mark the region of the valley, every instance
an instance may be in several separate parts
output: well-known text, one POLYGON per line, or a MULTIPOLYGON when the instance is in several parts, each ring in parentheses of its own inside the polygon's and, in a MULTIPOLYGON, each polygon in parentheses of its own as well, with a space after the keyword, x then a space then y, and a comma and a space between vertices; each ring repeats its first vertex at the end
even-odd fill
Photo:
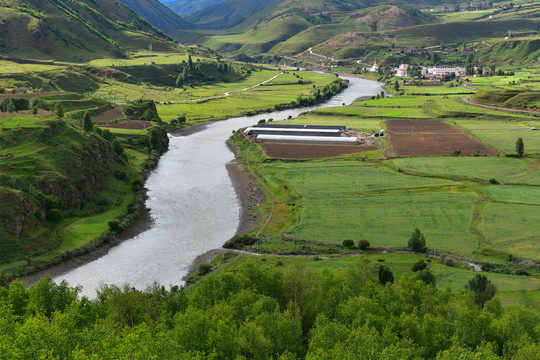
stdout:
POLYGON ((348 0, 195 0, 78 0, 0 0, 0 355, 10 359, 46 358, 333 359, 535 359, 539 353, 540 261, 538 211, 540 204, 540 134, 539 7, 535 1, 475 3, 405 0, 398 3, 348 0))

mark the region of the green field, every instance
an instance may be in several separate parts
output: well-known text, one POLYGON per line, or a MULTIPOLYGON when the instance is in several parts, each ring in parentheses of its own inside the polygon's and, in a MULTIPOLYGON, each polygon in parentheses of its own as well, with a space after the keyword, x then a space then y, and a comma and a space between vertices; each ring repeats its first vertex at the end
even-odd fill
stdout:
POLYGON ((456 124, 482 141, 491 146, 506 153, 515 153, 515 147, 516 141, 519 137, 523 138, 525 150, 525 154, 536 154, 540 153, 540 132, 530 130, 531 126, 529 122, 487 121, 457 121, 456 124))
POLYGON ((297 220, 290 220, 294 223, 286 232, 289 237, 325 243, 340 244, 345 239, 367 239, 375 246, 397 248, 406 247, 406 240, 415 227, 422 228, 432 247, 441 250, 470 254, 477 246, 477 239, 469 231, 475 203, 478 199, 476 194, 458 188, 458 184, 448 180, 416 177, 403 175, 383 167, 371 166, 356 162, 322 162, 324 163, 279 164, 264 166, 265 180, 270 189, 277 188, 283 183, 300 195, 295 204, 302 207, 297 220), (453 241, 447 241, 449 234, 453 241))
POLYGON ((392 160, 392 163, 397 167, 409 172, 425 174, 432 176, 438 175, 468 179, 479 179, 487 181, 493 179, 505 183, 527 183, 536 185, 540 185, 540 173, 537 169, 537 163, 536 161, 502 157, 412 157, 392 160))
POLYGON ((488 245, 493 244, 494 248, 504 251, 525 259, 540 260, 540 243, 539 238, 540 224, 538 221, 538 216, 539 206, 535 205, 509 204, 501 203, 492 203, 487 204, 481 215, 481 221, 478 228, 483 235, 488 245))

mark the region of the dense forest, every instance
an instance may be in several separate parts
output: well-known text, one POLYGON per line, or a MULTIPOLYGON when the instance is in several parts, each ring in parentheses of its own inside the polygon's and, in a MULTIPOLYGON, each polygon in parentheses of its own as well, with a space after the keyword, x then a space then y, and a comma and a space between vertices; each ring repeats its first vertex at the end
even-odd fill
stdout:
POLYGON ((0 290, 0 358, 5 359, 203 359, 482 359, 538 359, 540 355, 540 314, 535 309, 502 306, 497 299, 484 302, 471 290, 438 289, 433 285, 404 274, 397 285, 381 277, 381 266, 362 259, 355 262, 345 271, 333 272, 326 270, 310 272, 300 265, 289 267, 260 265, 249 259, 235 266, 233 271, 225 269, 211 275, 188 289, 174 287, 169 290, 156 284, 143 292, 128 287, 103 286, 95 300, 78 297, 79 288, 69 287, 67 283, 56 284, 49 278, 44 278, 27 290, 18 280, 0 290))

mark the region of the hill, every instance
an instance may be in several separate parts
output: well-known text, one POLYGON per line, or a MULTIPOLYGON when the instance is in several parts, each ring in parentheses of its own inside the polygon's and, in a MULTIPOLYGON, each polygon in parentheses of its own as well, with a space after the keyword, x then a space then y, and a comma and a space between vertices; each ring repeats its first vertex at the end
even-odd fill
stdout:
POLYGON ((173 30, 193 28, 194 26, 179 16, 166 6, 157 0, 119 0, 128 6, 156 27, 166 32, 169 32, 173 30))
MULTIPOLYGON (((398 29, 373 33, 365 32, 351 32, 340 34, 314 47, 316 53, 331 55, 338 58, 360 57, 373 50, 381 50, 389 47, 404 48, 424 48, 442 45, 449 46, 457 46, 465 42, 485 42, 496 38, 503 39, 509 30, 520 32, 535 31, 538 24, 537 19, 509 19, 511 20, 487 21, 469 21, 429 24, 419 25, 398 29)), ((490 53, 497 56, 496 60, 500 61, 502 56, 523 54, 523 51, 534 50, 534 43, 526 49, 508 48, 508 43, 502 43, 485 50, 488 58, 490 53)), ((516 42, 509 46, 518 46, 516 42)))
MULTIPOLYGON (((348 11, 341 11, 313 13, 318 7, 308 10, 295 9, 267 19, 256 24, 248 30, 238 34, 213 36, 206 39, 203 44, 220 51, 238 51, 248 53, 288 53, 293 54, 302 52, 311 47, 327 40, 339 34, 350 32, 364 32, 371 33, 422 24, 433 23, 439 21, 436 17, 405 6, 382 5, 372 8, 348 11)), ((250 22, 249 18, 241 25, 235 28, 236 30, 250 22)))
POLYGON ((276 0, 227 0, 213 5, 196 12, 187 17, 187 20, 202 28, 210 29, 213 28, 231 28, 243 22, 246 18, 260 10, 270 3, 276 2, 276 0))
POLYGON ((171 46, 166 35, 125 5, 117 1, 97 0, 83 0, 75 2, 64 0, 51 0, 47 1, 35 0, 0 0, 0 52, 5 56, 24 58, 81 61, 103 57, 124 57, 127 52, 147 47, 149 42, 160 43, 163 48, 171 46))
POLYGON ((186 16, 192 14, 196 12, 204 9, 210 6, 219 3, 225 0, 173 0, 165 3, 171 10, 178 14, 182 16, 186 16))

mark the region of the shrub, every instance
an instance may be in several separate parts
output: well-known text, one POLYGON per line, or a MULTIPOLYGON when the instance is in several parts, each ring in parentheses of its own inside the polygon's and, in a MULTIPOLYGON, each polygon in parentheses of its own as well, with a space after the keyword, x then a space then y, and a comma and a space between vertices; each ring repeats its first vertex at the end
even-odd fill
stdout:
POLYGON ((370 242, 366 240, 359 240, 358 244, 358 248, 362 250, 365 250, 369 248, 370 246, 370 242))
POLYGON ((420 229, 416 228, 412 233, 410 238, 408 242, 408 247, 411 251, 416 252, 424 252, 427 250, 426 246, 426 242, 424 236, 420 230, 420 229))
POLYGON ((258 241, 258 239, 250 236, 244 235, 237 235, 235 236, 234 236, 223 245, 224 248, 231 249, 242 249, 246 246, 250 246, 254 244, 258 241))
POLYGON ((427 268, 427 265, 425 261, 424 260, 420 260, 413 264, 411 270, 414 272, 416 272, 424 270, 427 268))
POLYGON ((201 275, 205 275, 209 273, 212 269, 213 267, 211 264, 207 263, 203 263, 199 265, 198 270, 201 275))
POLYGON ((436 281, 435 277, 432 272, 426 269, 417 272, 415 278, 417 280, 423 281, 426 284, 431 284, 435 286, 436 285, 436 281))
POLYGON ((343 247, 350 248, 354 247, 354 241, 350 239, 345 239, 347 240, 343 240, 343 247))

